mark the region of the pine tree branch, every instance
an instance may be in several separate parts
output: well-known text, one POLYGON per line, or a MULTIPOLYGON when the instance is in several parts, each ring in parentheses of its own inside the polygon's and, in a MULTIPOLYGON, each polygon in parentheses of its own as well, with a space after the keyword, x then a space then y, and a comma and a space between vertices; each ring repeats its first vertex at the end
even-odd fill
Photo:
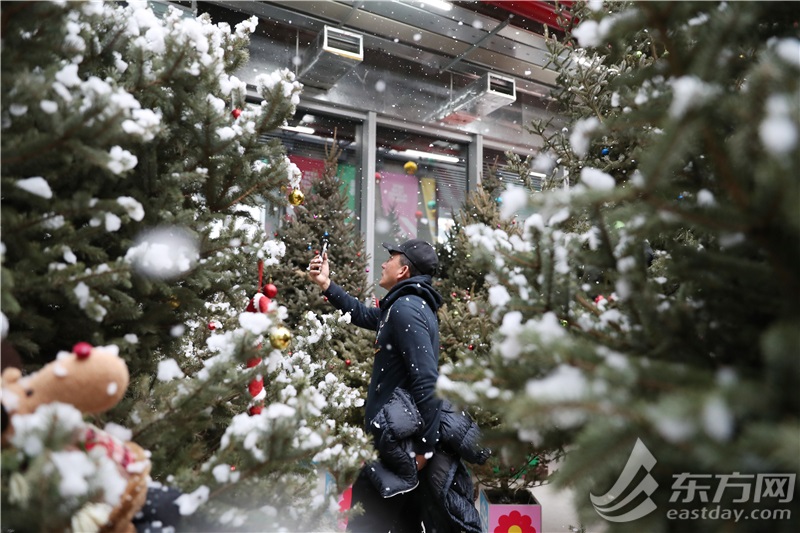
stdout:
POLYGON ((708 152, 717 169, 722 182, 727 189, 736 205, 743 212, 748 212, 750 208, 747 195, 737 183, 729 161, 723 149, 719 146, 718 139, 707 125, 704 125, 702 130, 708 152))
POLYGON ((576 294, 575 298, 580 305, 596 316, 602 315, 602 311, 590 302, 581 294, 576 294))
POLYGON ((222 208, 224 212, 229 209, 249 196, 254 193, 258 190, 264 187, 269 184, 266 181, 261 183, 257 183, 252 186, 244 193, 222 208))
POLYGON ((165 86, 169 86, 169 82, 173 80, 173 76, 182 62, 186 54, 186 48, 183 48, 176 58, 169 69, 160 76, 147 84, 144 87, 140 86, 137 88, 142 89, 146 87, 150 88, 155 87, 157 88, 165 86))

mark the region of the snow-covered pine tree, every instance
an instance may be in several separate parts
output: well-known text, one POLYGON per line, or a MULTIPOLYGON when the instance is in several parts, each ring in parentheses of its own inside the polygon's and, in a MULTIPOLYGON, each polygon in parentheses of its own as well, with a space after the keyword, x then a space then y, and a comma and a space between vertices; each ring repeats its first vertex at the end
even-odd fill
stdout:
POLYGON ((365 251, 364 240, 358 228, 355 217, 348 207, 348 193, 339 175, 338 163, 342 152, 334 133, 332 143, 325 146, 324 169, 319 179, 313 182, 310 190, 303 191, 304 199, 303 204, 296 206, 276 233, 276 237, 286 244, 286 254, 280 271, 282 279, 289 279, 292 275, 297 282, 284 287, 282 291, 289 314, 290 324, 298 323, 308 310, 320 313, 329 312, 332 308, 322 297, 317 286, 309 282, 307 272, 309 261, 322 249, 323 243, 327 242, 327 249, 332 265, 332 278, 355 297, 364 300, 371 296, 371 289, 368 285, 366 274, 369 258, 365 251))
POLYGON ((797 512, 769 521, 711 517, 701 509, 712 504, 764 517, 791 506, 786 485, 779 493, 757 493, 759 474, 786 474, 796 484, 800 443, 798 416, 800 301, 800 225, 797 218, 800 103, 800 42, 797 36, 797 12, 792 4, 764 2, 668 2, 606 3, 576 4, 578 23, 564 42, 552 42, 553 62, 560 74, 556 96, 571 124, 560 133, 543 135, 546 145, 534 165, 551 169, 550 180, 566 177, 554 190, 533 196, 510 191, 503 195, 502 216, 511 218, 524 205, 535 213, 521 221, 522 240, 485 225, 466 226, 476 270, 488 268, 499 325, 489 370, 470 392, 491 408, 503 407, 520 440, 543 446, 566 446, 569 452, 555 479, 574 488, 582 523, 602 522, 588 495, 605 495, 620 475, 638 438, 657 460, 649 473, 659 486, 651 495, 656 510, 632 522, 603 522, 612 531, 794 531, 800 522, 797 512), (705 499, 673 484, 681 473, 703 476, 709 492, 705 499), (696 512, 699 519, 671 520, 669 509, 696 512), (734 479, 748 487, 735 490, 723 481, 734 479), (645 245, 655 250, 652 265, 645 245))
MULTIPOLYGON (((358 391, 345 385, 309 354, 321 336, 295 334, 288 351, 271 337, 286 317, 286 309, 274 305, 267 314, 243 312, 257 287, 257 261, 272 269, 284 253, 281 242, 268 240, 249 208, 283 202, 281 188, 297 184, 280 143, 262 144, 258 137, 282 124, 294 111, 301 87, 287 70, 258 77, 261 105, 245 106, 245 84, 231 75, 247 58, 248 35, 257 25, 254 18, 234 27, 213 24, 205 15, 196 19, 172 8, 160 19, 144 3, 31 3, 3 4, 2 97, 2 283, 3 335, 19 350, 30 370, 81 340, 97 345, 117 344, 133 376, 128 396, 113 413, 92 419, 99 426, 107 419, 132 428, 113 430, 152 452, 152 478, 185 493, 181 502, 188 527, 219 530, 270 527, 325 529, 321 521, 335 521, 336 491, 327 495, 314 489, 321 470, 329 471, 343 487, 371 452, 362 428, 341 421, 342 413, 362 402, 358 391), (265 380, 264 390, 254 399, 247 387, 260 374, 265 380), (261 413, 247 413, 254 401, 265 403, 261 413), (263 359, 259 366, 246 367, 255 358, 263 359)), ((65 494, 52 455, 76 443, 33 435, 44 447, 36 453, 20 448, 3 449, 2 478, 3 529, 71 529, 71 520, 106 499, 104 474, 94 469, 71 472, 86 480, 86 490, 65 494)), ((56 435, 64 421, 56 417, 36 420, 45 435, 56 435)))
MULTIPOLYGON (((493 316, 490 309, 493 296, 489 291, 493 278, 486 276, 491 270, 485 263, 479 267, 470 259, 474 249, 464 229, 478 223, 509 235, 522 235, 516 220, 500 217, 500 206, 505 185, 497 178, 496 162, 483 177, 477 189, 469 194, 463 206, 455 215, 455 223, 438 249, 442 272, 436 282, 445 302, 439 311, 442 363, 439 390, 448 395, 451 390, 463 394, 467 387, 474 387, 476 382, 484 379, 489 366, 492 343, 499 327, 498 316, 493 316)), ((531 443, 521 443, 512 450, 508 442, 514 442, 515 429, 504 417, 503 409, 494 409, 466 396, 464 404, 483 432, 483 444, 498 451, 483 465, 473 465, 471 468, 481 486, 506 489, 530 487, 543 482, 547 474, 546 463, 559 455, 559 450, 538 448, 531 443)), ((529 173, 530 163, 509 155, 512 160, 509 169, 525 179, 529 173)))
MULTIPOLYGON (((327 302, 316 285, 309 280, 307 270, 310 261, 326 242, 330 262, 332 279, 357 298, 371 305, 374 295, 367 282, 368 255, 354 215, 348 207, 348 194, 339 174, 340 148, 334 131, 332 143, 325 146, 325 163, 323 173, 304 194, 304 203, 296 207, 276 233, 276 238, 285 245, 286 253, 282 262, 272 270, 276 279, 291 280, 280 289, 280 301, 288 310, 287 323, 301 335, 317 336, 316 330, 324 325, 326 333, 314 351, 315 360, 325 364, 330 372, 349 385, 360 390, 366 396, 374 350, 374 333, 351 325, 348 319, 327 302)), ((363 426, 363 409, 354 409, 346 413, 342 411, 342 418, 363 426)))
MULTIPOLYGON (((150 12, 130 6, 126 12, 95 3, 35 3, 4 5, 2 178, 3 188, 3 311, 10 321, 9 338, 26 361, 42 361, 77 341, 119 343, 124 355, 170 345, 172 327, 201 311, 207 302, 243 280, 255 280, 249 273, 258 244, 232 221, 248 215, 244 208, 278 201, 279 186, 287 182, 287 162, 280 146, 258 143, 258 134, 274 129, 293 113, 300 88, 288 72, 261 76, 262 106, 244 108, 245 84, 230 74, 246 60, 248 36, 257 22, 251 19, 233 29, 171 12, 163 22, 150 12), (135 267, 151 276, 133 275, 135 267)), ((140 357, 131 357, 130 363, 152 370, 140 357)))

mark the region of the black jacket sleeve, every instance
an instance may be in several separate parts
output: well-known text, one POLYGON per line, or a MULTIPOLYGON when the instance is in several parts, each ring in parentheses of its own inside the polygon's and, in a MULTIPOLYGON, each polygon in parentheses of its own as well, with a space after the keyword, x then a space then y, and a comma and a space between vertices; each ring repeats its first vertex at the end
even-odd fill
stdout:
POLYGON ((380 317, 380 309, 376 307, 368 307, 358 300, 347 293, 344 289, 332 281, 330 286, 323 294, 332 305, 343 312, 349 312, 351 316, 351 321, 354 325, 371 330, 377 330, 380 317))

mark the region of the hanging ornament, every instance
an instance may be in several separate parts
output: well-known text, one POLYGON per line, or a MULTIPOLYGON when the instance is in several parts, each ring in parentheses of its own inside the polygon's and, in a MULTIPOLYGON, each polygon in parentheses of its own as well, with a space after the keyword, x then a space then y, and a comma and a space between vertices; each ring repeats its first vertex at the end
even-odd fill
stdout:
POLYGON ((259 294, 260 298, 257 298, 258 306, 259 311, 263 313, 267 313, 271 302, 270 298, 262 294, 259 294))
POLYGON ((291 192, 289 193, 288 198, 289 203, 293 206, 299 206, 303 204, 305 196, 303 192, 298 188, 293 188, 291 192))
POLYGON ((270 331, 269 337, 271 345, 276 349, 283 350, 287 348, 290 342, 291 338, 291 333, 286 327, 282 326, 278 326, 270 331))
POLYGON ((502 204, 503 202, 503 201, 502 197, 497 197, 495 200, 497 204, 502 204))
POLYGON ((208 329, 212 331, 216 330, 219 326, 217 321, 215 320, 213 320, 208 323, 208 329))
POLYGON ((415 215, 417 219, 421 219, 423 215, 422 211, 417 211, 416 210, 415 215))
POLYGON ((381 181, 382 177, 380 173, 378 172, 376 172, 375 175, 375 179, 376 183, 379 183, 381 181))
POLYGON ((470 351, 474 350, 474 346, 475 345, 471 344, 469 346, 468 344, 468 348, 470 351))
POLYGON ((168 302, 170 306, 174 309, 177 309, 180 305, 180 301, 174 296, 170 298, 168 302))
POLYGON ((600 153, 601 153, 602 156, 605 156, 609 154, 610 152, 609 148, 606 147, 602 149, 600 153))
POLYGON ((436 208, 436 202, 435 200, 431 200, 427 202, 427 207, 432 210, 436 208))
POLYGON ((231 112, 231 113, 235 119, 238 119, 241 114, 242 111, 240 109, 236 108, 234 108, 231 112))
POLYGON ((351 361, 350 359, 346 359, 345 362, 346 365, 349 366, 350 366, 352 362, 351 361))
MULTIPOLYGON (((254 405, 249 408, 249 415, 254 416, 262 413, 263 407, 264 406, 258 405, 254 405)), ((235 467, 232 466, 231 469, 235 471, 235 467)))
POLYGON ((272 283, 268 283, 264 288, 263 291, 265 295, 269 298, 274 298, 278 295, 278 290, 276 286, 272 283))
POLYGON ((248 389, 252 397, 258 396, 264 388, 263 376, 258 378, 254 379, 248 384, 248 389))
POLYGON ((87 342, 77 342, 73 347, 72 352, 76 354, 77 359, 84 359, 88 358, 90 354, 92 349, 92 345, 87 342))
POLYGON ((415 174, 418 168, 417 164, 413 161, 409 161, 404 164, 404 167, 403 167, 407 174, 411 175, 415 174))

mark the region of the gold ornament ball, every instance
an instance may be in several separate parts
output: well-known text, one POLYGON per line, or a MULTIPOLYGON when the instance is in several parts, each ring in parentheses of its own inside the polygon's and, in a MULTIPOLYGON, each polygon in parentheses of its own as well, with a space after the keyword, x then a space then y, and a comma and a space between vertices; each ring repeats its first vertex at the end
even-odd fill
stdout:
POLYGON ((418 168, 417 164, 412 161, 409 161, 404 164, 404 167, 403 167, 407 174, 415 174, 418 168))
POLYGON ((293 206, 298 206, 304 203, 304 193, 300 189, 296 188, 289 193, 288 197, 289 203, 293 206))
POLYGON ((283 350, 287 348, 289 344, 292 337, 291 333, 286 327, 282 326, 278 326, 271 331, 269 335, 270 342, 273 347, 280 350, 283 350))

